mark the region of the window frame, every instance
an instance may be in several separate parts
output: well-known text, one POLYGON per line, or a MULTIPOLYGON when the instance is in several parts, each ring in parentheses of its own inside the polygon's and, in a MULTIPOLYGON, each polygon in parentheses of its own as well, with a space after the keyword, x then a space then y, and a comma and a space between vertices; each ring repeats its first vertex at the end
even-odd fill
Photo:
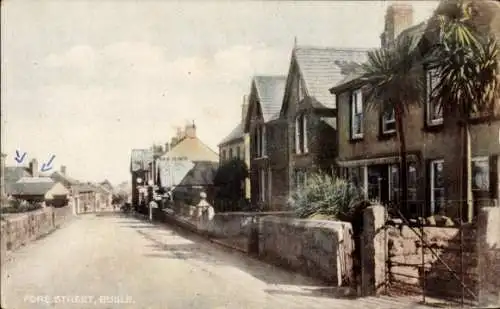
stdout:
MULTIPOLYGON (((435 194, 434 194, 436 189, 435 178, 435 167, 434 169, 435 164, 442 164, 443 169, 442 174, 444 171, 444 159, 434 159, 436 160, 431 160, 429 165, 430 171, 430 215, 435 215, 436 213, 436 203, 435 194)), ((440 189, 444 191, 445 189, 444 187, 440 188, 440 189)))
POLYGON ((491 170, 491 160, 489 156, 478 156, 476 157, 472 157, 471 160, 471 179, 472 181, 471 188, 473 195, 473 203, 475 203, 474 197, 474 193, 477 192, 485 192, 488 197, 490 194, 491 186, 491 182, 492 180, 490 179, 491 175, 490 176, 491 170), (486 174, 487 184, 486 189, 474 189, 473 184, 474 184, 474 180, 473 176, 474 176, 472 169, 474 162, 485 162, 487 167, 486 174))
POLYGON ((298 154, 305 154, 309 153, 307 133, 307 118, 305 113, 301 113, 296 116, 295 121, 295 145, 296 145, 295 149, 295 153, 298 154))
POLYGON ((433 76, 435 79, 435 75, 438 75, 437 69, 425 69, 426 79, 426 100, 425 104, 426 112, 426 117, 425 121, 427 126, 437 126, 442 125, 444 120, 443 117, 443 110, 440 106, 440 118, 432 118, 435 114, 435 108, 434 103, 431 102, 431 96, 433 89, 435 86, 433 82, 433 76))
POLYGON ((382 133, 385 134, 389 134, 396 133, 396 122, 395 111, 396 110, 392 109, 392 118, 388 118, 387 115, 387 113, 383 112, 382 113, 382 133), (389 124, 393 124, 395 128, 391 129, 387 129, 387 125, 389 124))
POLYGON ((364 106, 362 89, 361 88, 354 90, 351 94, 351 111, 350 116, 351 126, 351 139, 355 140, 356 139, 362 139, 364 135, 363 121, 364 111, 364 106), (359 122, 358 126, 359 128, 359 133, 355 133, 355 125, 357 119, 359 122), (360 107, 361 111, 358 111, 358 107, 360 107), (357 104, 361 104, 360 106, 357 104), (359 117, 359 121, 358 118, 356 118, 359 117))

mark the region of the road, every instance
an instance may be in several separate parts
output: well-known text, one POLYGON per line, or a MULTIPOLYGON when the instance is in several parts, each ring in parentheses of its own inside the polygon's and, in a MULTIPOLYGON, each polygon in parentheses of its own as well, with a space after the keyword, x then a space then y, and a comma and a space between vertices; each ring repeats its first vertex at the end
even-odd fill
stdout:
POLYGON ((159 224, 154 225, 134 218, 116 215, 84 215, 51 234, 32 243, 10 254, 11 259, 2 268, 1 290, 3 309, 42 308, 124 308, 171 309, 274 308, 329 308, 423 308, 389 298, 365 298, 353 299, 337 296, 338 292, 330 288, 322 286, 314 280, 291 273, 212 243, 200 237, 175 228, 159 224))

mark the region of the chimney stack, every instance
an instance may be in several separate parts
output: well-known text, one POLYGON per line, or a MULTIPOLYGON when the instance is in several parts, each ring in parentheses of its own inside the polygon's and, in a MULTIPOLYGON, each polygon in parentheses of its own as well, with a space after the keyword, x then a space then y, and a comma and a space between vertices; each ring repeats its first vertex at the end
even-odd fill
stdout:
POLYGON ((60 167, 60 171, 62 175, 66 175, 66 167, 67 166, 63 165, 60 167))
POLYGON ((185 136, 188 138, 196 138, 196 127, 194 122, 193 120, 192 124, 187 124, 185 128, 185 136))
POLYGON ((184 138, 184 133, 182 129, 183 128, 179 126, 178 128, 177 126, 177 134, 176 139, 177 137, 177 142, 178 142, 184 138))
POLYGON ((242 123, 245 123, 247 114, 248 112, 249 103, 248 101, 248 97, 249 96, 245 95, 243 97, 242 111, 241 118, 242 123))
POLYGON ((170 150, 170 145, 167 141, 167 143, 165 143, 165 148, 164 146, 165 149, 165 153, 168 153, 170 150))
POLYGON ((39 177, 38 161, 36 159, 32 159, 32 161, 30 163, 30 170, 32 174, 32 177, 39 177))
POLYGON ((1 164, 0 167, 1 168, 0 173, 1 173, 0 178, 1 176, 0 182, 1 180, 0 187, 1 195, 0 195, 2 199, 6 196, 5 187, 5 162, 6 154, 1 153, 0 158, 1 162, 0 163, 1 164))
POLYGON ((386 13, 385 18, 385 27, 384 31, 381 36, 381 44, 383 48, 390 47, 401 33, 403 31, 413 25, 413 8, 411 4, 396 3, 389 6, 386 13))

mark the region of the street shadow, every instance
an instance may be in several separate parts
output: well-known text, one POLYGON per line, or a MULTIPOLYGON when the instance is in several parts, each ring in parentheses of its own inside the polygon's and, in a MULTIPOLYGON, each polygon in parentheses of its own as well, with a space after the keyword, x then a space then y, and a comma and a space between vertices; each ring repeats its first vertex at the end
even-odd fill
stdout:
POLYGON ((234 250, 209 242, 209 240, 201 236, 185 230, 177 226, 163 224, 162 228, 172 232, 172 234, 166 236, 175 236, 169 244, 169 239, 165 240, 161 240, 154 235, 149 234, 153 230, 143 231, 144 226, 140 224, 136 227, 128 222, 131 227, 137 229, 137 233, 144 237, 149 242, 144 257, 155 258, 186 260, 196 260, 216 266, 229 266, 234 267, 250 275, 259 280, 269 284, 276 284, 300 286, 329 287, 322 281, 299 274, 288 271, 282 268, 261 261, 253 258, 241 252, 234 250), (180 239, 183 243, 177 243, 180 239))
POLYGON ((359 297, 352 293, 350 289, 342 287, 321 287, 319 288, 303 288, 298 291, 283 290, 273 289, 269 289, 263 290, 267 293, 273 295, 288 295, 292 296, 313 297, 337 298, 340 299, 351 299, 353 300, 359 297))

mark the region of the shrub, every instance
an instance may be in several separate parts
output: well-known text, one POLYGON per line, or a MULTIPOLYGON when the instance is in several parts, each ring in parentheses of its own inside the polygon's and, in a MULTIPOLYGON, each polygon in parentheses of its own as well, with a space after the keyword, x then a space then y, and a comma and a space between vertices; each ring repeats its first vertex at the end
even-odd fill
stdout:
POLYGON ((246 163, 242 160, 235 158, 220 165, 214 177, 214 184, 217 190, 214 207, 218 211, 242 211, 250 208, 248 202, 245 198, 245 188, 244 184, 246 179, 249 175, 246 163))
POLYGON ((1 213, 19 213, 33 211, 42 208, 42 203, 36 202, 28 202, 17 199, 14 199, 9 201, 9 206, 0 208, 1 213))
POLYGON ((363 200, 363 196, 358 188, 349 182, 343 179, 323 173, 315 173, 308 177, 306 185, 302 188, 294 192, 290 201, 292 208, 300 218, 307 218, 316 215, 321 215, 348 221, 354 213, 357 205, 363 200))

